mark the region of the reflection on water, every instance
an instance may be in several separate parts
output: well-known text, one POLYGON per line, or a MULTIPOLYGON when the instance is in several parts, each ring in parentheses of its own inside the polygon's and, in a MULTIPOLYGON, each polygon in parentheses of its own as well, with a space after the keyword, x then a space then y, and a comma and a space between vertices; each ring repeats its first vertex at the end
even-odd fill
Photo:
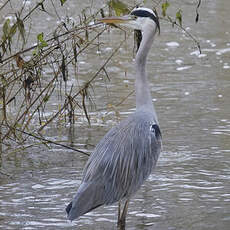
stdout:
MULTIPOLYGON (((180 229, 193 230, 228 230, 230 223, 230 108, 229 94, 230 84, 230 34, 227 30, 230 26, 229 8, 230 0, 217 1, 203 1, 203 6, 200 10, 200 23, 194 25, 190 9, 194 12, 194 6, 188 4, 184 6, 183 13, 187 16, 188 24, 201 43, 202 55, 198 52, 191 42, 184 34, 180 36, 166 24, 162 24, 162 31, 161 36, 157 37, 148 61, 148 72, 150 76, 151 87, 162 130, 164 143, 164 150, 160 158, 157 169, 131 201, 127 222, 127 229, 139 229, 176 230, 180 229)), ((82 170, 87 158, 65 149, 54 147, 46 150, 41 147, 32 151, 4 154, 2 169, 13 174, 13 178, 1 177, 0 186, 0 229, 112 229, 116 229, 117 205, 101 207, 85 215, 75 222, 71 223, 66 220, 65 207, 76 191, 80 183, 82 170)), ((88 127, 83 121, 77 121, 75 129, 68 128, 58 129, 52 127, 46 130, 46 136, 52 139, 61 139, 69 143, 73 143, 79 148, 85 150, 91 150, 109 128, 122 118, 133 112, 134 104, 133 94, 117 110, 105 111, 105 104, 117 104, 133 90, 133 66, 131 62, 131 53, 132 47, 127 43, 108 66, 107 70, 110 74, 111 81, 106 85, 110 92, 105 91, 104 82, 98 82, 95 91, 95 98, 98 102, 98 112, 91 113, 92 121, 92 127, 88 127)), ((101 48, 101 55, 111 52, 111 47, 116 46, 116 39, 120 39, 123 34, 113 29, 110 34, 106 34, 103 38, 109 43, 107 48, 101 48)), ((81 62, 82 68, 88 75, 91 65, 86 62, 81 62)), ((93 66, 97 64, 95 58, 93 66)))

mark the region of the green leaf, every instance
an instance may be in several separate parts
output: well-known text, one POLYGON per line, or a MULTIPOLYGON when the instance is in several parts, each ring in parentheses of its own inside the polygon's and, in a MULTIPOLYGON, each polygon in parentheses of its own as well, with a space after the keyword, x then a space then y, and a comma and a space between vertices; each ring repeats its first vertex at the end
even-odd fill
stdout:
POLYGON ((67 0, 60 0, 61 4, 62 7, 67 0))
POLYGON ((162 3, 162 14, 165 18, 166 14, 167 9, 170 5, 168 1, 164 2, 166 3, 162 3))
POLYGON ((15 24, 10 28, 9 35, 10 37, 14 36, 15 32, 16 34, 17 28, 17 24, 15 24))
POLYGON ((42 47, 47 47, 48 45, 46 41, 44 41, 41 43, 42 47))
POLYGON ((47 102, 50 98, 50 96, 49 95, 45 95, 45 97, 43 99, 44 102, 47 102))
POLYGON ((38 53, 38 48, 35 48, 32 53, 33 56, 36 56, 38 53))
POLYGON ((181 15, 182 11, 183 10, 179 9, 176 14, 176 21, 177 19, 180 25, 181 27, 182 25, 182 13, 181 15))
POLYGON ((24 44, 25 42, 25 30, 23 21, 21 19, 17 18, 17 26, 19 30, 20 36, 22 37, 24 44))
POLYGON ((48 45, 46 41, 45 41, 43 37, 44 37, 43 31, 42 33, 41 33, 37 35, 37 39, 39 42, 39 48, 47 47, 48 45))
POLYGON ((10 24, 10 19, 7 19, 4 24, 3 27, 3 33, 7 36, 9 32, 10 24))
POLYGON ((109 6, 115 11, 116 16, 120 16, 126 14, 130 12, 127 5, 124 3, 118 0, 112 0, 109 2, 109 6))
POLYGON ((37 35, 37 40, 41 42, 43 41, 44 32, 43 34, 43 32, 37 35))

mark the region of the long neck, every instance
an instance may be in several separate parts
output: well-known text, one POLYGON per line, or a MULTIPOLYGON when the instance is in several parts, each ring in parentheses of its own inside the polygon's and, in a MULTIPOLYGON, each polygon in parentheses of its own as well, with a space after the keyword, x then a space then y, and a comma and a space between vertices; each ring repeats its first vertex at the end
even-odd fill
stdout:
POLYGON ((144 30, 143 33, 142 40, 135 59, 136 75, 135 87, 136 91, 136 109, 139 110, 147 110, 147 111, 152 113, 156 122, 157 122, 157 118, 155 110, 152 101, 151 92, 150 94, 149 84, 145 69, 147 56, 150 49, 152 45, 155 33, 155 28, 148 28, 148 30, 144 30))

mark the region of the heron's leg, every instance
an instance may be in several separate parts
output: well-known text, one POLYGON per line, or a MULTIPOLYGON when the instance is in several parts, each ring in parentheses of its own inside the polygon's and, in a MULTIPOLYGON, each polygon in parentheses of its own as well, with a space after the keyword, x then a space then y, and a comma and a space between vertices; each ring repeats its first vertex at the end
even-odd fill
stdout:
POLYGON ((121 201, 119 201, 118 204, 118 215, 117 224, 118 226, 121 216, 121 201))
MULTIPOLYGON (((125 230, 126 218, 127 213, 128 209, 129 200, 130 199, 126 200, 122 213, 119 217, 117 226, 119 230, 125 230)), ((119 207, 120 209, 120 204, 119 207)))
POLYGON ((126 219, 126 217, 128 210, 129 200, 130 199, 126 200, 123 210, 121 217, 121 221, 125 223, 126 219))

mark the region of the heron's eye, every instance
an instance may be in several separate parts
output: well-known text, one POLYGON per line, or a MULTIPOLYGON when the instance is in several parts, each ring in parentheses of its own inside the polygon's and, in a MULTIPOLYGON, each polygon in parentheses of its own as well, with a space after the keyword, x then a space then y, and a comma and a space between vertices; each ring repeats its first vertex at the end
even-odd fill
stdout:
POLYGON ((135 15, 133 15, 131 14, 132 19, 136 19, 139 18, 135 15))

